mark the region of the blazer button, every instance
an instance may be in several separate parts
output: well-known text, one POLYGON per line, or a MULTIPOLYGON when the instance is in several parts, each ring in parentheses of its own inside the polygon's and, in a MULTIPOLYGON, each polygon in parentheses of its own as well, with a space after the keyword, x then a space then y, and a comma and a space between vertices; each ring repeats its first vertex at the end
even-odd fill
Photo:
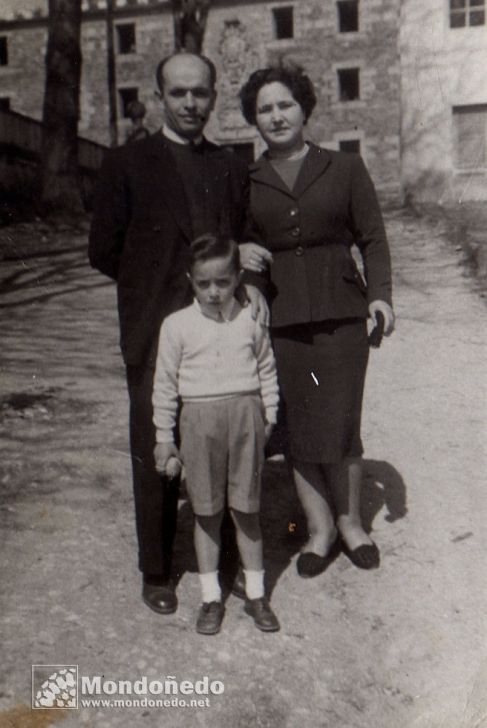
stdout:
POLYGON ((291 235, 294 237, 299 237, 301 231, 299 227, 296 227, 291 230, 291 235))
POLYGON ((304 250, 302 246, 298 246, 295 250, 295 255, 297 256, 301 256, 304 254, 304 250))
POLYGON ((299 211, 298 210, 297 208, 292 208, 289 210, 289 214, 291 217, 295 217, 297 216, 299 211))
POLYGON ((158 232, 161 231, 162 228, 161 225, 154 225, 152 228, 152 229, 154 232, 158 232))

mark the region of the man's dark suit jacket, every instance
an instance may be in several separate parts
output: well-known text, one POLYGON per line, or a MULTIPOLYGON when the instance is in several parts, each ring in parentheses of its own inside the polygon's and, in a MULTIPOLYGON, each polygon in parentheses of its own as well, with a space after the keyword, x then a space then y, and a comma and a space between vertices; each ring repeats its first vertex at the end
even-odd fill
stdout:
POLYGON ((374 186, 359 155, 324 150, 310 143, 310 148, 291 192, 265 156, 250 166, 251 192, 251 213, 255 226, 250 239, 259 240, 273 253, 273 262, 270 269, 272 305, 272 326, 277 327, 330 319, 367 318, 369 302, 379 299, 391 303, 391 271, 388 245, 374 186), (351 254, 351 247, 355 242, 362 254, 367 289, 351 254))
MULTIPOLYGON (((166 316, 190 303, 192 295, 186 275, 189 245, 192 238, 191 222, 182 182, 178 174, 166 140, 160 132, 145 140, 110 151, 103 164, 90 234, 89 254, 91 265, 117 281, 121 349, 127 365, 154 365, 160 326, 166 316)), ((248 175, 245 163, 235 155, 204 140, 204 153, 212 181, 209 191, 210 202, 217 212, 220 232, 240 240, 244 234, 248 201, 248 175)))

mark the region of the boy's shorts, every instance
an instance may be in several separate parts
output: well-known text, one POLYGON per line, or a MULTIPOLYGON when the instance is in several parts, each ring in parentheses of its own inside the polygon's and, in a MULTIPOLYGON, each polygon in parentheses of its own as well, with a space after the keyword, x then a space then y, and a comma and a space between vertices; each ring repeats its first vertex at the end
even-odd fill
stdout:
POLYGON ((258 394, 237 396, 208 402, 184 402, 180 416, 181 452, 186 474, 186 488, 195 514, 205 516, 215 515, 224 509, 226 492, 229 507, 247 513, 259 512, 262 468, 264 461, 265 429, 262 400, 258 394))

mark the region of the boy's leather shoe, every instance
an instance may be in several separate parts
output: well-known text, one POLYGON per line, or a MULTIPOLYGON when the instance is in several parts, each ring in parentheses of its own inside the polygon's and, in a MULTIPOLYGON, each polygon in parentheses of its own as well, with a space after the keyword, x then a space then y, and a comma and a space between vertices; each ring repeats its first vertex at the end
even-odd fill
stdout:
POLYGON ((260 598, 251 600, 246 599, 244 609, 246 613, 253 617, 255 624, 260 630, 268 632, 278 631, 280 629, 280 625, 267 600, 264 596, 260 598))
POLYGON ((204 602, 199 611, 196 626, 196 631, 201 634, 212 635, 219 632, 223 618, 224 611, 223 606, 221 601, 213 601, 208 603, 204 602))
POLYGON ((174 585, 169 579, 164 585, 156 585, 143 583, 142 597, 145 604, 154 611, 160 614, 172 614, 177 610, 178 602, 174 585))
POLYGON ((246 599, 245 576, 242 566, 239 566, 238 570, 232 585, 231 589, 231 593, 235 596, 241 599, 246 599))

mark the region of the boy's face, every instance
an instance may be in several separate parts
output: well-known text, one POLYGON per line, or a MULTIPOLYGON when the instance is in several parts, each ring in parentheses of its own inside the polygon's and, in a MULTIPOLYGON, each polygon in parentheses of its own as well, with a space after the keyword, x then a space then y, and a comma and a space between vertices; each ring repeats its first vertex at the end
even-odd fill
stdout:
POLYGON ((197 262, 194 266, 189 277, 196 297, 203 309, 210 313, 216 313, 231 300, 240 281, 240 273, 236 271, 231 256, 223 258, 219 257, 197 262))

